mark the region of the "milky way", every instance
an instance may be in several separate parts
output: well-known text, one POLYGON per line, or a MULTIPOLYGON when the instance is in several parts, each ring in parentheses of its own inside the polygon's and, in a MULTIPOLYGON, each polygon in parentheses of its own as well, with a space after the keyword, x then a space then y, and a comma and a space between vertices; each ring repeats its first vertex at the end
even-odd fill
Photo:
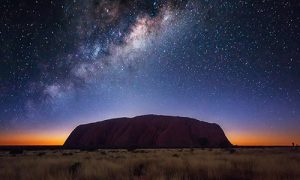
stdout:
POLYGON ((6 1, 1 4, 0 55, 0 130, 4 131, 41 129, 46 126, 55 129, 63 127, 68 130, 78 124, 120 116, 133 116, 150 113, 189 116, 208 121, 216 122, 224 126, 229 133, 244 131, 278 134, 287 134, 292 138, 299 137, 300 117, 300 50, 299 3, 292 1, 262 1, 258 2, 238 1, 151 0, 139 1, 116 0, 112 1, 103 0, 41 1, 6 1))

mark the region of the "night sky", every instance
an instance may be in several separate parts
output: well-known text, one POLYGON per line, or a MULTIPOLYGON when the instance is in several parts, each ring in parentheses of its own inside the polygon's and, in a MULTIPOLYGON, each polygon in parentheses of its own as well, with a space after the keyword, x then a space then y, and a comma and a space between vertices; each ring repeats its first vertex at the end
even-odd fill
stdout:
POLYGON ((255 1, 243 0, 143 0, 55 0, 2 0, 0 7, 0 137, 0 144, 62 144, 72 129, 79 124, 92 122, 110 118, 148 114, 157 114, 186 116, 205 121, 218 123, 233 144, 275 145, 289 145, 293 142, 300 144, 300 1, 266 0, 255 1))

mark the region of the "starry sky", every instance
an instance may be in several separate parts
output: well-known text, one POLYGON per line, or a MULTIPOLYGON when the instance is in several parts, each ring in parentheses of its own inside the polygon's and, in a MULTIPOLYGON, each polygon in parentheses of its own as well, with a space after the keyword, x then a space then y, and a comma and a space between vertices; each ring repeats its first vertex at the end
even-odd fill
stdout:
POLYGON ((92 122, 110 118, 148 114, 157 114, 187 116, 221 125, 232 144, 247 145, 289 145, 293 142, 300 144, 300 2, 284 0, 273 1, 269 0, 250 1, 246 0, 74 0, 2 0, 0 7, 0 124, 0 144, 62 144, 72 129, 79 124, 92 122))

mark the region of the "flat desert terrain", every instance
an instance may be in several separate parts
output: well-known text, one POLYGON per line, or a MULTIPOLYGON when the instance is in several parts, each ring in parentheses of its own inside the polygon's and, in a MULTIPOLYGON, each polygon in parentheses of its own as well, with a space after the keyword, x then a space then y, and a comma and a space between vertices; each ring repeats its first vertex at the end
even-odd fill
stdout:
POLYGON ((54 150, 16 151, 0 151, 0 179, 5 180, 9 179, 14 180, 44 179, 63 180, 76 179, 80 180, 86 179, 90 180, 99 179, 141 179, 145 180, 150 179, 160 180, 169 179, 184 179, 188 180, 199 179, 226 179, 230 180, 251 179, 300 179, 300 151, 294 148, 277 148, 244 148, 222 149, 141 149, 134 150, 118 149, 110 149, 89 151, 77 150, 54 150))

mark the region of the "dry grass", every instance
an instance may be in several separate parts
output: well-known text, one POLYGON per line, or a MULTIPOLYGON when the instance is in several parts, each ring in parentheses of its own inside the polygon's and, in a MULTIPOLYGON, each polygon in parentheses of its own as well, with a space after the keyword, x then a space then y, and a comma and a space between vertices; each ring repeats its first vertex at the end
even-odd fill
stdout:
POLYGON ((147 150, 136 150, 130 152, 126 150, 100 150, 92 152, 78 151, 42 151, 36 152, 30 151, 26 151, 22 154, 12 155, 7 152, 0 152, 0 179, 26 179, 52 179, 56 180, 65 179, 142 179, 146 180, 149 179, 185 179, 190 180, 197 179, 226 179, 230 180, 251 179, 300 179, 300 152, 290 150, 290 149, 271 148, 267 149, 238 149, 234 150, 214 149, 169 149, 147 150))

